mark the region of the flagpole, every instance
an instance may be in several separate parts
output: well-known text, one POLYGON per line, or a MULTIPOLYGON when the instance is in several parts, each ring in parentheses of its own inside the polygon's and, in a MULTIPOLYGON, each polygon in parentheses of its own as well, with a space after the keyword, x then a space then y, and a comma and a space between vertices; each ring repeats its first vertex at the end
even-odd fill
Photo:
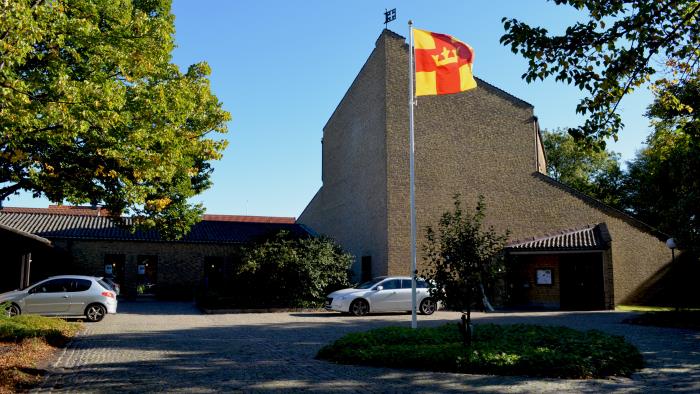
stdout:
POLYGON ((416 222, 415 199, 415 181, 414 158, 414 107, 415 103, 414 90, 414 78, 415 76, 413 60, 414 53, 413 32, 413 24, 411 20, 408 21, 409 29, 409 124, 409 136, 410 152, 409 156, 410 174, 410 206, 411 228, 411 267, 412 289, 411 293, 412 305, 412 313, 411 328, 417 328, 416 281, 417 268, 416 253, 416 222))

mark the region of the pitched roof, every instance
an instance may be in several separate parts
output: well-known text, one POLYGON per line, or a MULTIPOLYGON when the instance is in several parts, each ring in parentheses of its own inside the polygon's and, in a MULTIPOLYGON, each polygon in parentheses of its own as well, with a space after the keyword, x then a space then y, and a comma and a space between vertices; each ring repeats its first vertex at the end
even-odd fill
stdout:
POLYGON ((577 228, 564 230, 557 233, 551 234, 520 240, 510 242, 507 247, 511 250, 524 251, 542 251, 597 250, 606 250, 611 239, 605 223, 599 223, 577 228))
POLYGON ((531 175, 535 178, 545 182, 585 202, 590 206, 599 210, 611 216, 624 221, 634 227, 651 235, 664 242, 670 237, 669 235, 634 217, 607 204, 575 189, 546 175, 539 172, 535 172, 531 175))
MULTIPOLYGON (((160 242, 164 241, 156 231, 137 231, 133 233, 119 226, 107 216, 97 216, 95 212, 79 214, 74 210, 69 213, 48 209, 4 208, 0 210, 0 224, 24 232, 50 239, 87 239, 160 242)), ((284 218, 226 215, 205 215, 202 221, 194 225, 186 236, 175 242, 192 243, 243 243, 284 230, 300 237, 310 233, 303 227, 294 223, 294 218, 284 218)), ((131 224, 131 218, 124 218, 126 224, 131 224)))
POLYGON ((43 244, 47 246, 51 246, 51 241, 47 239, 15 228, 10 226, 5 225, 0 222, 0 233, 5 232, 18 236, 25 239, 43 244))

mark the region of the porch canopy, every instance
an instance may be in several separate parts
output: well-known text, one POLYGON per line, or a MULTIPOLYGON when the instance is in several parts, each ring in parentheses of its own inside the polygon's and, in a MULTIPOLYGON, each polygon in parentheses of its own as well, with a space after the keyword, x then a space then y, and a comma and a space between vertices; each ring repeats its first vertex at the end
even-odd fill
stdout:
POLYGON ((0 270, 4 273, 0 282, 0 289, 7 290, 15 288, 24 288, 28 286, 30 282, 31 260, 31 253, 35 251, 44 251, 52 248, 52 244, 50 240, 4 224, 0 224, 0 252, 4 256, 0 261, 0 270))

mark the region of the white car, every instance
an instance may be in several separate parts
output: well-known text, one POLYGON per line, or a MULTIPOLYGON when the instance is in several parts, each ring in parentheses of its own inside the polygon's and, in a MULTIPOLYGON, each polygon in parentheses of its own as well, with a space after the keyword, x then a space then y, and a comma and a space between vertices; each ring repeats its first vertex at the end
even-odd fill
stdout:
MULTIPOLYGON (((408 277, 388 277, 384 276, 375 278, 351 288, 336 291, 328 295, 325 306, 325 310, 350 313, 356 316, 361 316, 373 312, 390 312, 411 311, 412 307, 411 296, 412 279, 408 277)), ((426 280, 418 279, 416 283, 416 288, 418 311, 423 314, 430 315, 437 309, 437 304, 430 296, 426 280)))
POLYGON ((22 314, 37 314, 49 316, 85 316, 89 321, 96 322, 102 320, 107 313, 113 314, 117 312, 117 303, 116 294, 112 288, 100 278, 87 276, 64 275, 51 277, 22 290, 17 290, 0 294, 0 304, 8 302, 5 313, 10 316, 22 314))

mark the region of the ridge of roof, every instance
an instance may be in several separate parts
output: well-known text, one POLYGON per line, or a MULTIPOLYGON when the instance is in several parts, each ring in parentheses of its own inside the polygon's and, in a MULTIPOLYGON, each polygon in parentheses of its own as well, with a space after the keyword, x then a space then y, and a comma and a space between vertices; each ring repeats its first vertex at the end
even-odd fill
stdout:
POLYGON ((18 207, 4 207, 0 208, 0 212, 11 213, 28 213, 51 214, 60 215, 105 217, 109 216, 109 211, 103 208, 97 208, 81 206, 69 206, 49 205, 49 208, 18 207))
MULTIPOLYGON (((160 242, 206 243, 239 243, 246 242, 284 230, 300 236, 310 235, 308 231, 303 227, 287 218, 283 221, 237 220, 209 220, 201 221, 193 225, 188 233, 181 239, 177 241, 162 239, 156 230, 146 230, 132 232, 116 223, 112 218, 105 216, 65 215, 52 213, 0 212, 0 224, 48 239, 87 239, 160 242)), ((122 219, 128 224, 131 223, 132 218, 126 217, 122 219)))
MULTIPOLYGON (((13 207, 6 207, 0 208, 0 213, 13 213, 34 214, 51 215, 74 216, 103 217, 109 217, 109 211, 103 208, 96 208, 87 206, 67 206, 51 205, 47 208, 13 207)), ((202 221, 236 222, 247 223, 266 223, 293 224, 297 221, 295 217, 283 217, 263 216, 241 215, 213 214, 203 214, 202 221)))
POLYGON ((531 175, 540 180, 568 193, 573 196, 582 200, 591 206, 603 212, 626 222, 634 227, 651 235, 664 242, 671 236, 646 223, 632 216, 597 199, 579 191, 565 184, 539 172, 535 172, 531 175))
POLYGON ((235 215, 219 214, 204 214, 202 220, 207 221, 239 222, 250 223, 268 223, 291 224, 296 223, 296 217, 284 217, 262 216, 235 215))

